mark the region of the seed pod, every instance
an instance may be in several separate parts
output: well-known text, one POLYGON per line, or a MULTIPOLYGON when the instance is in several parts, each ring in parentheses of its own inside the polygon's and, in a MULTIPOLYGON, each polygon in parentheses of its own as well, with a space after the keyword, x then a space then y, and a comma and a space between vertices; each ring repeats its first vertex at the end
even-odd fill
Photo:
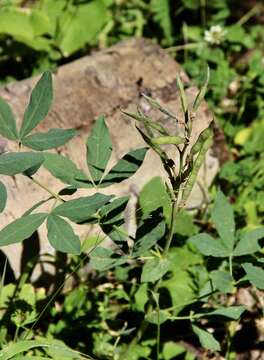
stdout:
POLYGON ((184 115, 187 113, 188 109, 188 105, 186 95, 185 93, 183 84, 179 76, 177 74, 176 82, 177 80, 177 85, 179 89, 180 94, 181 104, 184 115))
POLYGON ((184 143, 185 141, 185 139, 179 136, 164 136, 162 137, 156 137, 151 139, 151 140, 153 144, 162 145, 179 145, 184 143))
POLYGON ((212 143, 212 134, 211 132, 211 136, 208 137, 203 144, 199 153, 194 163, 193 168, 188 179, 187 180, 185 184, 181 199, 180 206, 181 207, 185 206, 187 200, 192 190, 198 175, 198 173, 204 161, 207 151, 210 147, 212 143))
POLYGON ((169 110, 165 108, 155 100, 143 93, 141 94, 144 98, 149 104, 151 106, 154 108, 159 110, 159 111, 172 118, 177 119, 175 114, 174 114, 169 110))
POLYGON ((208 65, 207 68, 205 83, 204 84, 198 93, 198 94, 195 99, 192 109, 195 113, 197 111, 201 103, 204 98, 207 88, 210 76, 210 69, 208 65))
POLYGON ((209 128, 207 128, 201 132, 196 142, 191 149, 190 154, 192 156, 198 153, 202 147, 204 142, 206 141, 206 139, 212 135, 212 130, 209 128))
POLYGON ((151 119, 145 116, 141 113, 138 114, 134 113, 128 112, 121 110, 123 114, 124 114, 142 123, 146 126, 146 125, 154 130, 158 131, 161 134, 166 136, 169 135, 166 129, 160 124, 151 120, 151 119))

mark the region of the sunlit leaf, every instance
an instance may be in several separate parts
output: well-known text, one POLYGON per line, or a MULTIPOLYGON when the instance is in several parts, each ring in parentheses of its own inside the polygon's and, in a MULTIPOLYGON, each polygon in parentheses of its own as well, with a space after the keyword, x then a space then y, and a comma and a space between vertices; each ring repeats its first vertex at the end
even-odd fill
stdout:
POLYGON ((261 250, 261 248, 258 242, 258 241, 264 237, 264 228, 262 227, 263 228, 258 228, 243 234, 242 235, 238 243, 235 248, 233 255, 236 256, 240 256, 252 254, 256 252, 261 250))
POLYGON ((195 325, 192 325, 192 328, 194 332, 198 337, 200 342, 203 347, 212 351, 219 351, 221 350, 220 345, 220 343, 216 340, 212 334, 202 329, 195 325))
POLYGON ((20 242, 30 237, 39 227, 43 223, 46 218, 48 214, 44 213, 39 213, 37 214, 33 214, 26 216, 24 216, 16 220, 9 224, 0 231, 0 246, 3 246, 11 244, 20 242))
POLYGON ((22 140, 23 145, 24 145, 38 151, 48 150, 49 149, 56 148, 63 145, 75 136, 76 132, 75 130, 71 129, 51 129, 46 133, 36 133, 32 135, 30 135, 26 137, 22 140))
POLYGON ((25 171, 30 169, 36 167, 38 168, 43 162, 44 161, 44 157, 39 153, 27 152, 22 152, 18 153, 5 153, 1 155, 0 156, 0 174, 8 175, 13 176, 17 174, 25 172, 25 171))
POLYGON ((79 237, 75 234, 70 224, 60 217, 53 214, 50 214, 47 219, 48 239, 50 243, 56 250, 67 253, 76 254, 80 254, 81 249, 81 245, 79 237))
POLYGON ((7 200, 7 191, 5 186, 3 182, 1 180, 0 182, 0 213, 3 212, 3 211, 5 208, 7 200))
POLYGON ((18 135, 16 125, 15 119, 11 109, 7 103, 0 97, 0 134, 6 138, 7 138, 11 140, 16 140, 18 139, 18 135))
POLYGON ((255 266, 249 263, 243 263, 242 266, 246 273, 246 277, 250 282, 253 285, 260 289, 264 290, 264 270, 260 267, 255 266))
POLYGON ((148 149, 146 148, 138 148, 140 149, 133 150, 128 153, 121 159, 117 163, 109 172, 103 179, 100 186, 104 187, 121 182, 125 180, 134 175, 139 168, 142 164, 144 160, 146 153, 148 149))
POLYGON ((234 215, 232 207, 229 203, 228 200, 220 190, 217 194, 214 207, 212 211, 212 218, 218 232, 225 246, 229 250, 230 254, 233 250, 235 239, 235 228, 234 215))
POLYGON ((97 193, 92 196, 82 197, 76 199, 70 200, 56 207, 51 213, 61 216, 66 217, 72 221, 78 223, 82 222, 87 221, 92 217, 94 217, 99 209, 108 202, 112 199, 113 195, 106 195, 97 193))
POLYGON ((32 91, 29 103, 25 111, 22 124, 19 135, 21 139, 22 139, 36 127, 47 115, 50 109, 51 104, 53 96, 52 83, 52 77, 51 73, 47 70, 42 76, 32 91))
POLYGON ((110 158, 112 151, 112 144, 110 135, 107 127, 105 121, 104 116, 100 116, 97 120, 92 130, 90 135, 87 140, 87 162, 88 166, 91 176, 95 183, 98 183, 101 179, 105 170, 107 164, 110 158))

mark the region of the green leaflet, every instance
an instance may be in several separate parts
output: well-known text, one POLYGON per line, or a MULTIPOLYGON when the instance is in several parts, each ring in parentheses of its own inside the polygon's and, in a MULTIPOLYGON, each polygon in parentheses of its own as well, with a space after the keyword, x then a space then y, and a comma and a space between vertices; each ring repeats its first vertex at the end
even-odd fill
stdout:
POLYGON ((200 342, 203 347, 212 351, 219 351, 221 350, 219 342, 216 340, 212 334, 202 329, 195 325, 192 325, 192 328, 194 332, 198 337, 200 342))
POLYGON ((255 253, 256 252, 261 250, 261 248, 258 242, 260 239, 264 237, 264 228, 262 227, 263 228, 258 228, 254 230, 247 232, 243 234, 242 235, 235 248, 233 254, 235 256, 241 256, 255 253))
POLYGON ((122 158, 113 167, 103 179, 100 184, 101 187, 104 187, 121 182, 127 179, 136 173, 136 172, 142 164, 144 160, 146 153, 148 149, 146 148, 138 148, 140 149, 133 150, 128 153, 122 158))
POLYGON ((33 214, 22 217, 14 221, 8 225, 0 231, 0 246, 3 246, 11 244, 20 242, 30 237, 38 228, 44 221, 49 214, 43 213, 39 213, 37 214, 33 214))
POLYGON ((65 220, 60 217, 53 214, 50 214, 47 219, 48 239, 50 243, 56 250, 67 253, 76 254, 80 254, 81 250, 81 245, 79 237, 75 234, 71 226, 65 220))
POLYGON ((7 191, 5 186, 3 182, 1 180, 0 182, 0 213, 3 212, 3 211, 5 208, 7 200, 7 191))
POLYGON ((29 103, 25 111, 21 128, 19 134, 21 140, 35 128, 47 115, 50 109, 51 104, 53 96, 52 83, 52 77, 51 72, 45 72, 37 83, 33 90, 31 94, 29 103))
POLYGON ((87 140, 87 164, 92 178, 95 183, 99 183, 103 175, 108 162, 112 153, 112 143, 110 135, 108 129, 106 125, 104 116, 100 116, 97 120, 92 130, 90 135, 87 140))
POLYGON ((211 279, 213 284, 215 288, 223 293, 232 293, 233 289, 233 280, 229 272, 220 270, 216 270, 211 272, 211 279))
POLYGON ((95 216, 98 210, 104 205, 112 199, 113 195, 106 195, 98 193, 91 196, 82 197, 72 200, 70 200, 56 207, 51 213, 60 216, 66 217, 72 221, 78 223, 82 222, 87 221, 95 216))
POLYGON ((163 214, 167 224, 171 223, 170 222, 171 210, 171 200, 166 188, 166 187, 162 178, 157 176, 152 178, 147 184, 145 184, 139 195, 139 205, 144 217, 160 207, 164 208, 163 209, 163 214), (153 198, 153 193, 155 195, 153 198))
POLYGON ((165 37, 168 44, 171 44, 173 39, 172 36, 172 24, 170 14, 170 1, 168 0, 151 0, 150 7, 151 9, 154 13, 154 17, 155 21, 159 24, 163 31, 165 37))
POLYGON ((217 194, 214 207, 212 211, 212 218, 218 232, 226 248, 232 253, 234 245, 235 239, 235 226, 233 210, 227 199, 220 190, 217 194))
POLYGON ((34 150, 41 151, 59 147, 63 145, 70 140, 76 135, 76 131, 73 129, 51 129, 46 133, 37 133, 28 136, 22 140, 23 145, 24 145, 33 149, 34 150))
POLYGON ((73 162, 68 158, 64 156, 58 154, 48 153, 44 153, 45 160, 43 165, 52 175, 60 180, 64 183, 69 184, 77 188, 92 188, 93 186, 92 182, 89 180, 82 170, 79 170, 73 162))
POLYGON ((249 263, 243 263, 242 266, 246 273, 246 279, 248 279, 252 285, 253 285, 262 290, 264 290, 264 270, 261 268, 253 265, 249 263))
POLYGON ((204 98, 205 94, 207 90, 208 85, 210 77, 210 70, 209 66, 207 66, 206 77, 204 84, 199 91, 195 99, 193 106, 193 110, 195 113, 198 109, 201 103, 204 98))
POLYGON ((59 27, 60 25, 60 30, 59 47, 65 57, 69 56, 76 51, 81 48, 86 44, 92 42, 96 37, 96 36, 102 28, 105 23, 107 19, 107 15, 106 8, 103 1, 93 1, 81 4, 77 6, 70 11, 63 14, 60 18, 59 27))
POLYGON ((160 279, 168 272, 170 265, 170 263, 168 259, 166 259, 158 257, 154 257, 153 259, 147 260, 143 267, 143 270, 141 276, 141 282, 155 282, 160 279))
POLYGON ((9 175, 9 176, 13 176, 17 174, 25 172, 25 171, 35 167, 37 168, 44 162, 44 158, 42 154, 38 153, 28 152, 22 152, 18 153, 5 153, 1 155, 0 156, 0 174, 9 175))
POLYGON ((194 236, 189 239, 189 243, 195 245, 198 250, 204 255, 208 256, 221 257, 227 257, 231 254, 230 253, 229 249, 228 249, 220 238, 216 239, 209 235, 205 233, 201 233, 194 236))
POLYGON ((234 320, 238 320, 242 314, 246 309, 246 307, 244 306, 231 306, 229 307, 225 307, 219 308, 210 312, 205 315, 208 316, 223 316, 234 320))
POLYGON ((10 140, 16 140, 18 139, 18 135, 16 125, 15 119, 11 109, 7 103, 0 97, 0 134, 6 138, 10 140))

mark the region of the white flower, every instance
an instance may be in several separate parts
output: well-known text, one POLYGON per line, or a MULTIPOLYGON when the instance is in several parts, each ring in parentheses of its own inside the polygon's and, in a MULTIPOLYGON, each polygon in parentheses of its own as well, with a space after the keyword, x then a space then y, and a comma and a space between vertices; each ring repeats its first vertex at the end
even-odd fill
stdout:
POLYGON ((221 25, 215 25, 210 27, 210 29, 205 31, 204 38, 207 43, 214 45, 218 45, 223 41, 226 34, 226 30, 223 29, 221 25))

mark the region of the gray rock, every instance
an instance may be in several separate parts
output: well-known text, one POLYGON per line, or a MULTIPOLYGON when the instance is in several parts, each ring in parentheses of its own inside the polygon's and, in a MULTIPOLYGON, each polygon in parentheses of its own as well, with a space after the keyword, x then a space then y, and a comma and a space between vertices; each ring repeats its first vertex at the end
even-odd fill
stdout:
MULTIPOLYGON (((114 155, 111 161, 111 165, 125 153, 131 149, 145 145, 135 128, 134 122, 120 113, 120 108, 134 112, 137 104, 141 101, 140 96, 141 92, 147 92, 175 113, 182 120, 179 95, 176 85, 176 75, 180 74, 181 78, 189 85, 187 92, 189 102, 192 102, 198 90, 190 84, 186 75, 175 61, 163 50, 158 46, 147 40, 133 39, 116 45, 111 48, 80 59, 69 64, 60 67, 53 75, 55 99, 52 109, 46 119, 39 126, 36 130, 41 131, 56 127, 65 128, 74 128, 78 130, 78 136, 60 149, 61 153, 66 155, 76 162, 79 167, 85 169, 85 141, 96 117, 101 114, 105 114, 112 137, 114 148, 114 155)), ((21 215, 36 202, 46 198, 47 194, 23 176, 19 175, 14 178, 1 176, 8 189, 8 203, 5 212, 0 215, 0 229, 21 215)), ((153 152, 149 152, 142 167, 135 176, 119 185, 108 188, 104 191, 118 195, 129 193, 132 185, 138 192, 150 178, 157 175, 165 176, 158 158, 153 152)), ((8 84, 0 89, 0 94, 11 106, 20 122, 32 88, 38 78, 32 78, 22 81, 8 84)), ((218 161, 208 153, 207 160, 199 176, 200 185, 196 186, 186 207, 193 208, 199 206, 203 200, 203 194, 201 187, 207 188, 210 184, 217 171, 218 161)), ((212 117, 205 102, 203 102, 193 125, 193 131, 191 142, 195 141, 200 133, 212 121, 212 117)), ((1 248, 7 254, 16 274, 20 272, 20 262, 21 244, 1 248)), ((65 186, 43 169, 37 173, 36 177, 56 192, 65 186)), ((54 253, 47 240, 45 226, 41 226, 39 233, 41 253, 54 253)), ((76 230, 84 237, 88 236, 89 230, 76 226, 76 230)), ((165 125, 174 129, 175 124, 168 123, 168 119, 164 118, 165 125)), ((12 150, 16 150, 16 144, 9 142, 8 147, 12 150)), ((86 190, 80 190, 78 196, 90 193, 86 190)), ((42 206, 41 210, 48 210, 51 204, 42 206)))

